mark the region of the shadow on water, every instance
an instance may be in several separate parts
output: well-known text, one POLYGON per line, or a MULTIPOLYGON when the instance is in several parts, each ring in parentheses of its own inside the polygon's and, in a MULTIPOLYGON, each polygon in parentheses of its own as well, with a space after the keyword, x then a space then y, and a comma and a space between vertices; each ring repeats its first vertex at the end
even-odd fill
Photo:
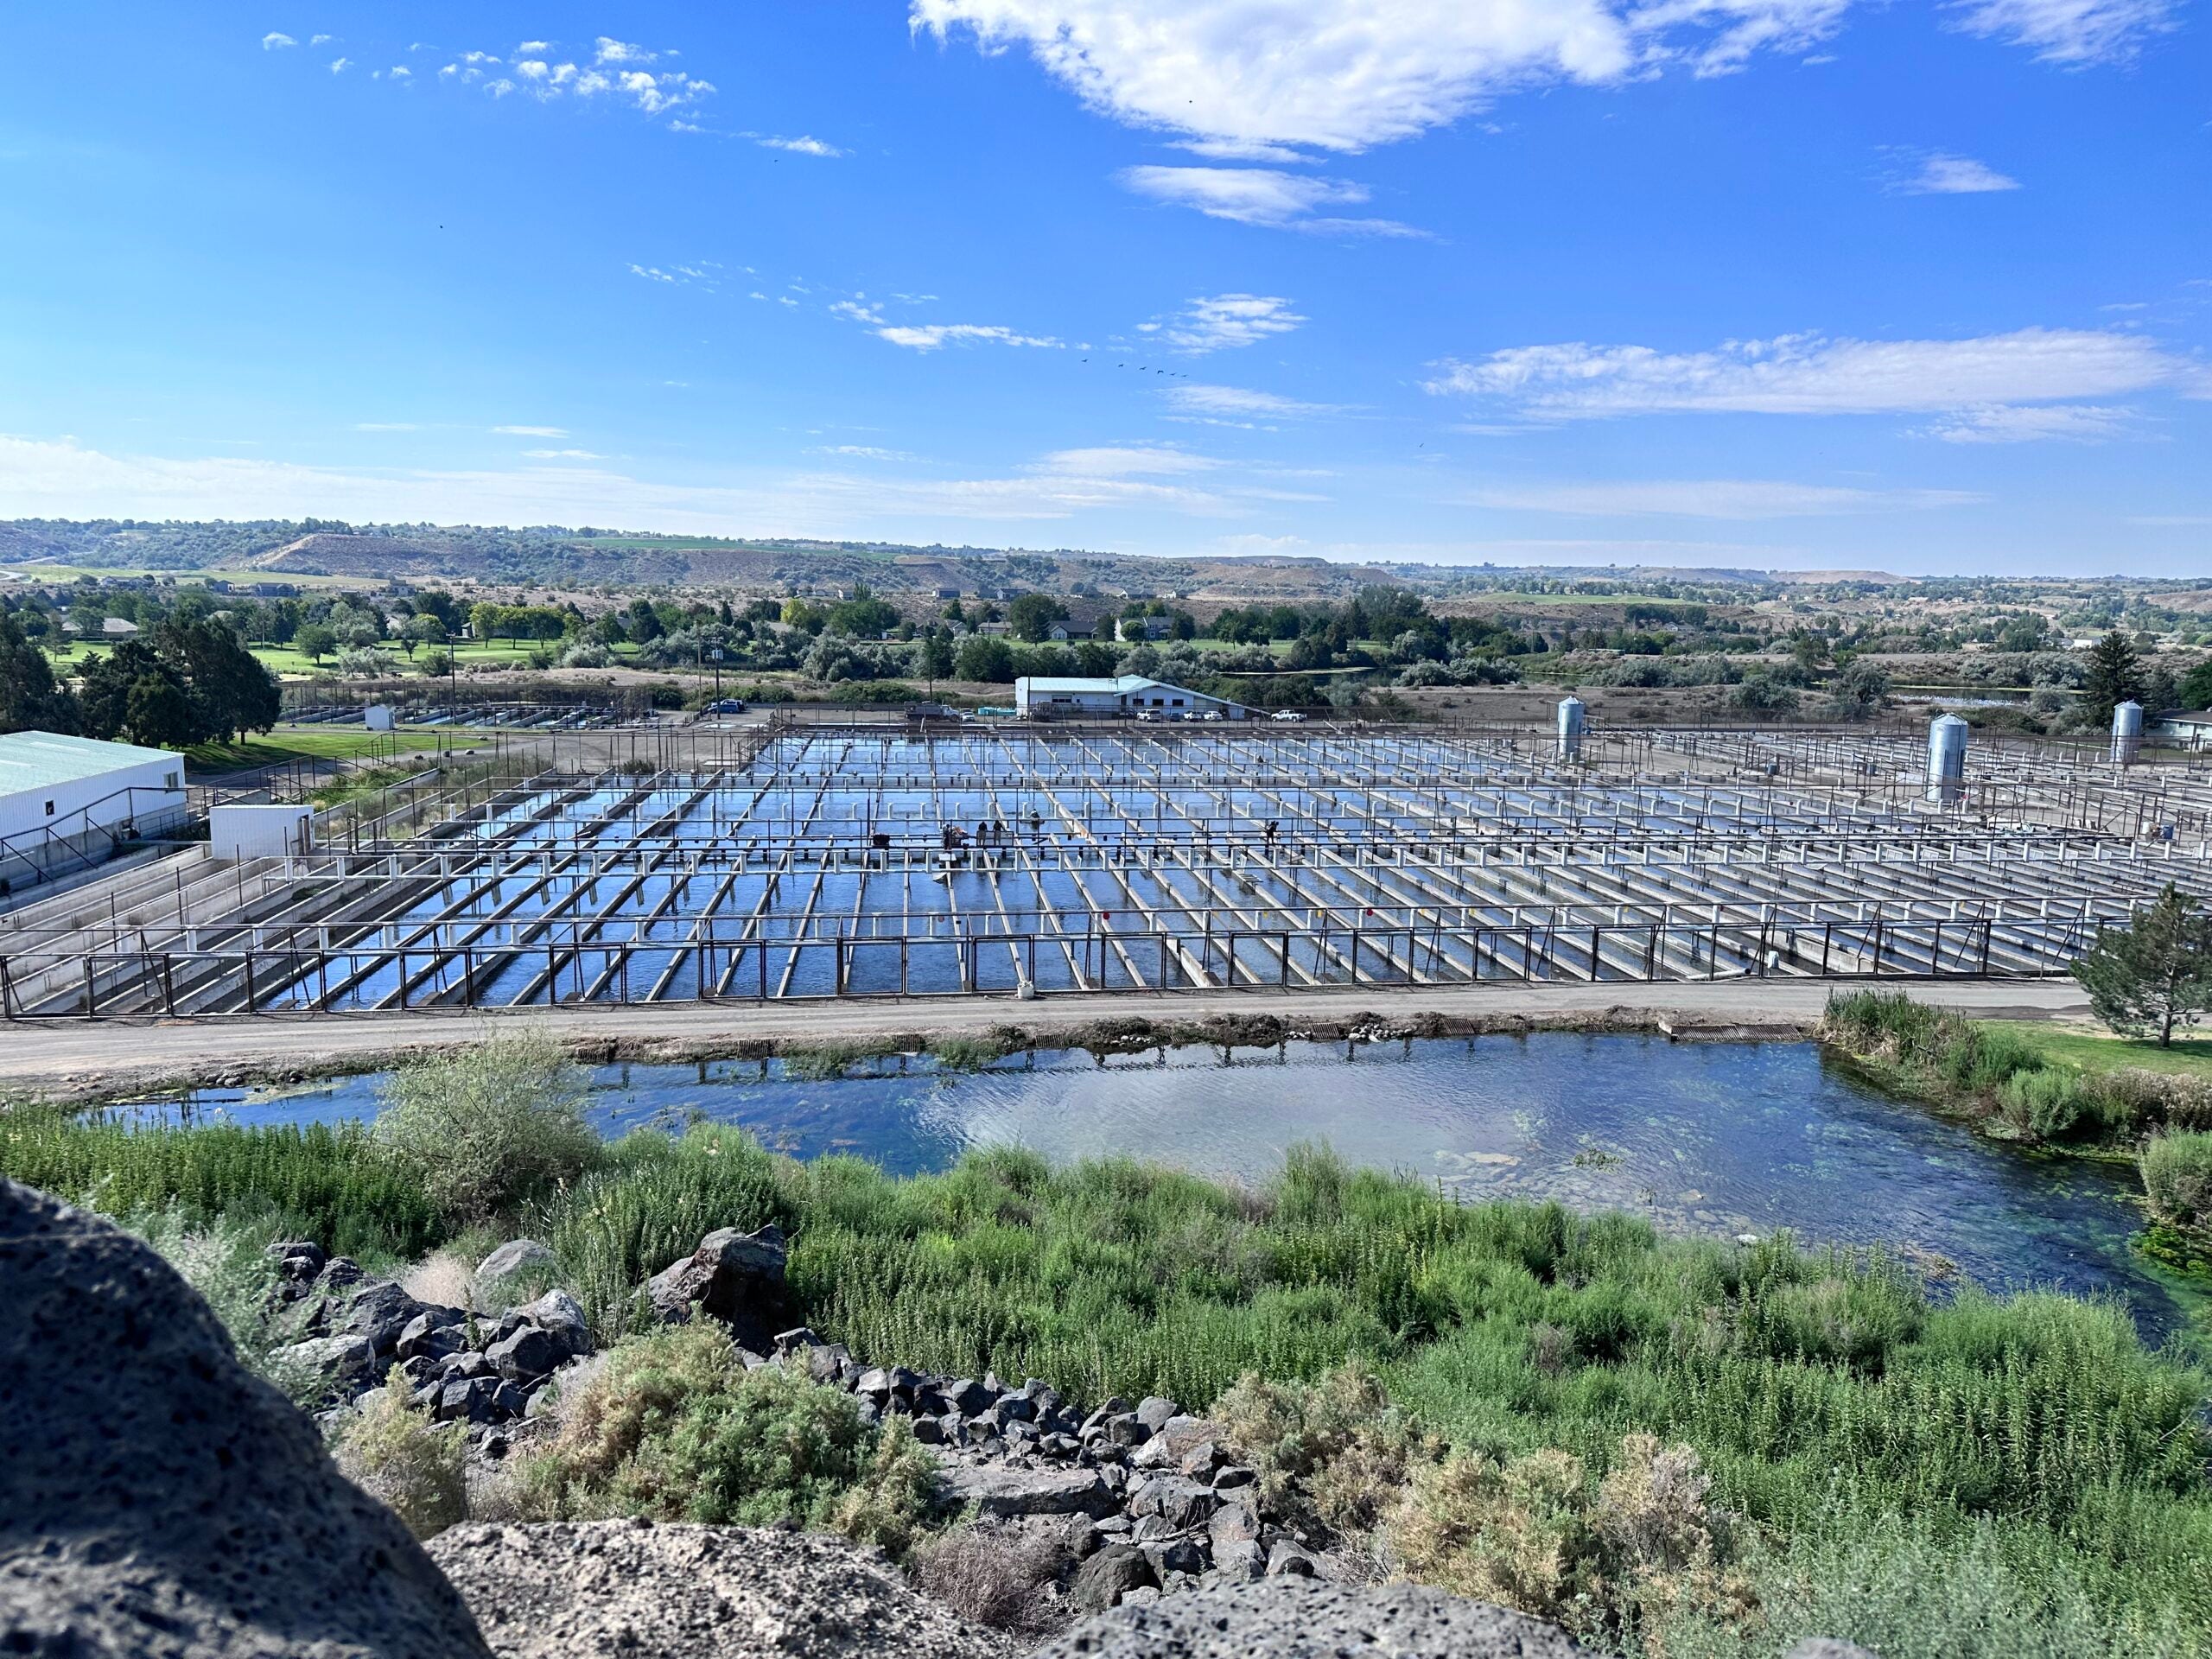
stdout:
MULTIPOLYGON (((1996 1289, 2040 1286, 2124 1298, 2150 1336, 2185 1322, 2184 1290, 2135 1257, 2126 1240, 2139 1223, 2133 1174, 2124 1168, 1996 1147, 1826 1064, 1813 1044, 1685 1045, 1640 1035, 1543 1034, 1371 1045, 1293 1043, 1274 1050, 1181 1049, 1097 1058, 1081 1050, 1017 1054, 976 1072, 941 1072, 925 1057, 889 1056, 826 1082, 793 1077, 776 1061, 605 1067, 595 1071, 589 1116, 603 1135, 706 1119, 745 1126, 772 1147, 804 1158, 852 1152, 900 1175, 944 1168, 972 1147, 1014 1143, 1057 1160, 1119 1154, 1251 1180, 1271 1174, 1294 1142, 1324 1140, 1356 1164, 1411 1173, 1463 1198, 1522 1197, 1641 1214, 1668 1232, 1726 1236, 1790 1230, 1805 1242, 1884 1247, 1909 1259, 1939 1284, 1969 1280, 1996 1289)), ((380 1077, 369 1074, 277 1094, 216 1090, 131 1109, 150 1121, 220 1114, 236 1122, 297 1122, 373 1117, 380 1077)))

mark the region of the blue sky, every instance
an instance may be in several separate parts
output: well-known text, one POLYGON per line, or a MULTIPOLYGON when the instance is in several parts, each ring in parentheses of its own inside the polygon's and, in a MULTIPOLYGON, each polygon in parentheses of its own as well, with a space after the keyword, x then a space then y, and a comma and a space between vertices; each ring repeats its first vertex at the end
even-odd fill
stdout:
POLYGON ((19 8, 0 92, 0 516, 330 516, 1198 553, 1280 551, 1347 558, 2192 575, 2212 563, 2212 51, 2190 0, 815 0, 807 5, 438 7, 257 3, 19 8))

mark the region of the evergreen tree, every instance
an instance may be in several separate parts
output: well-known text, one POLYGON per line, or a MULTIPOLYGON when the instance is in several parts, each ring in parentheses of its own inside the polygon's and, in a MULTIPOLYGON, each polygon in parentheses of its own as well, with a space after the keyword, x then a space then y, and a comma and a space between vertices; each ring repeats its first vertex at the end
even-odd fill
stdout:
POLYGON ((2117 627, 2106 633, 2090 651, 2082 702, 2085 715, 2096 728, 2108 728, 2115 708, 2124 701, 2141 701, 2145 690, 2139 658, 2133 642, 2117 627))
MULTIPOLYGON (((159 683, 181 701, 188 696, 180 671, 147 644, 137 640, 125 640, 103 658, 89 663, 79 676, 79 690, 82 730, 89 735, 111 740, 125 734, 134 728, 130 704, 141 684, 159 683)), ((156 740, 134 735, 130 741, 153 745, 156 740)), ((189 743, 191 737, 185 734, 179 742, 189 743)))
POLYGON ((2125 927, 2101 929, 2094 946, 2072 970, 2088 995, 2096 1016, 2114 1031, 2132 1037, 2154 1033, 2161 1048, 2170 1046, 2175 1029, 2192 1024, 2212 1002, 2212 922, 2198 911, 2195 901, 2169 884, 2157 900, 2125 927))

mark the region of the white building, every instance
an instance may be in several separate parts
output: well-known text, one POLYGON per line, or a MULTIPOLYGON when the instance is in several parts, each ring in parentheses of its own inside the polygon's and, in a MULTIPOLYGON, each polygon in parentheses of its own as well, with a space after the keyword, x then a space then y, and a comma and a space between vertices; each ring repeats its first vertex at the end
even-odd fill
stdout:
POLYGON ((1233 702, 1140 676, 1126 675, 1111 677, 1021 677, 1015 681, 1016 713, 1024 719, 1108 718, 1202 719, 1210 715, 1225 719, 1245 719, 1246 709, 1233 702))
POLYGON ((2196 712, 2174 712, 2152 719, 2149 728, 2151 734, 2185 749, 2200 752, 2212 748, 2212 710, 2196 712))
POLYGON ((175 752, 36 731, 0 735, 0 880, 16 888, 50 872, 99 861, 137 838, 163 835, 181 827, 187 817, 182 757, 175 752))

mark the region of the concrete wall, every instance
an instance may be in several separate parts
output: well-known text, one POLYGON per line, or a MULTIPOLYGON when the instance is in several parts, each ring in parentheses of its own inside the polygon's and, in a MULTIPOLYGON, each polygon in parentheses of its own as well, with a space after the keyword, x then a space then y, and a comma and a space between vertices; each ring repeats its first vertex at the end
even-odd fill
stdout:
POLYGON ((219 859, 238 861, 262 857, 279 857, 310 849, 313 809, 308 805, 219 804, 210 809, 210 856, 219 859))

